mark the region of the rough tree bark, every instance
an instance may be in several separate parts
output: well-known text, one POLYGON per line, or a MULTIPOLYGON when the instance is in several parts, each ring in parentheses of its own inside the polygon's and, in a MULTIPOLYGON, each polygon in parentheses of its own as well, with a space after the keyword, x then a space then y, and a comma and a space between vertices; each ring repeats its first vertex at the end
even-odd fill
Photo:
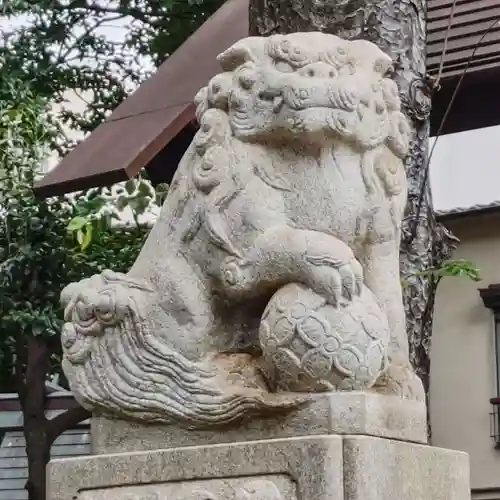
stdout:
POLYGON ((53 442, 59 435, 86 419, 90 417, 90 413, 77 405, 52 419, 47 419, 45 414, 46 406, 46 387, 45 382, 50 369, 51 343, 40 337, 30 337, 26 339, 20 335, 17 341, 17 364, 16 368, 17 390, 23 415, 23 425, 28 461, 28 479, 26 485, 29 500, 46 500, 46 468, 50 458, 50 452, 53 442))
POLYGON ((347 39, 365 39, 375 43, 395 61, 395 79, 400 89, 404 112, 409 119, 412 129, 412 139, 406 167, 409 184, 408 203, 404 221, 401 248, 401 271, 404 276, 411 275, 405 290, 405 302, 411 361, 422 380, 428 396, 430 363, 429 355, 435 291, 434 283, 429 279, 414 274, 438 265, 450 256, 457 240, 435 219, 429 183, 423 188, 428 151, 429 125, 432 87, 426 75, 426 0, 280 0, 250 0, 250 35, 261 35, 307 31, 320 31, 337 35, 347 39), (422 189, 424 189, 420 213, 417 214, 422 189))
POLYGON ((27 343, 27 354, 29 362, 27 363, 25 379, 22 392, 19 396, 23 413, 23 421, 28 461, 28 480, 26 486, 30 500, 45 500, 45 468, 50 458, 50 446, 48 442, 47 423, 45 415, 45 401, 46 397, 45 376, 50 367, 50 353, 45 343, 40 338, 30 337, 27 343))

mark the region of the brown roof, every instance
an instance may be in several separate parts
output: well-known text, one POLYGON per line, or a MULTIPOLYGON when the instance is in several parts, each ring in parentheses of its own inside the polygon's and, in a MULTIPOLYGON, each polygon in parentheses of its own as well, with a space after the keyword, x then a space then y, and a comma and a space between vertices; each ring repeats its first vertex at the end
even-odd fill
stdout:
MULTIPOLYGON (((448 116, 442 132, 444 134, 498 125, 500 121, 500 101, 497 96, 500 79, 500 0, 458 0, 456 2, 443 67, 442 89, 434 96, 431 118, 431 133, 436 134, 463 72, 467 67, 467 75, 464 79, 448 116)), ((437 75, 444 46, 444 41, 454 0, 428 0, 428 38, 427 42, 428 56, 428 70, 432 75, 437 75)))
MULTIPOLYGON (((452 23, 448 39, 447 50, 444 62, 444 76, 449 78, 461 73, 465 67, 475 45, 479 44, 475 53, 474 62, 470 64, 469 71, 482 70, 493 65, 500 66, 500 0, 457 0, 455 7, 452 23)), ((427 43, 428 57, 427 62, 429 72, 436 73, 439 67, 444 44, 445 35, 448 27, 449 19, 454 0, 428 0, 428 34, 427 43)))
POLYGON ((200 27, 165 63, 110 115, 109 119, 101 125, 60 162, 58 166, 47 174, 36 187, 37 195, 44 197, 119 182, 135 175, 174 137, 194 118, 193 97, 209 79, 221 70, 215 56, 248 33, 248 0, 229 0, 200 27))
MULTIPOLYGON (((220 69, 215 57, 233 43, 248 34, 248 0, 229 0, 164 63, 154 75, 145 82, 111 114, 110 118, 69 154, 37 185, 36 192, 43 197, 117 182, 136 175, 143 167, 154 165, 156 180, 168 182, 183 150, 183 145, 191 139, 192 133, 187 126, 194 118, 194 110, 191 103, 197 91, 220 69)), ((470 67, 480 78, 467 77, 443 133, 497 124, 500 119, 500 100, 495 98, 500 77, 500 22, 495 29, 489 30, 494 20, 500 16, 500 2, 492 0, 459 0, 456 4, 453 22, 449 37, 442 78, 442 91, 437 93, 433 101, 432 127, 435 132, 447 107, 459 75, 463 70, 472 51, 472 47, 489 29, 476 54, 477 62, 470 67)), ((440 63, 453 0, 428 0, 428 67, 431 74, 437 74, 440 63)))

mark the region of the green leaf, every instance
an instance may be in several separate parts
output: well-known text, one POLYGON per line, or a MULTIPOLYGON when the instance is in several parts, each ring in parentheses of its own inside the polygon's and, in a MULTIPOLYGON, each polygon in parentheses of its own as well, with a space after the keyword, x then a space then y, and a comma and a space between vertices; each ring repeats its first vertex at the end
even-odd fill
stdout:
POLYGON ((136 188, 136 180, 134 179, 129 179, 125 184, 125 188, 128 194, 131 195, 135 192, 136 188))
POLYGON ((446 277, 447 276, 465 277, 470 279, 474 281, 481 281, 480 272, 476 265, 470 261, 463 259, 458 260, 451 260, 444 263, 441 268, 437 270, 440 276, 446 277))
MULTIPOLYGON (((20 334, 24 340, 33 333, 44 339, 60 333, 62 318, 59 302, 60 289, 65 285, 109 268, 126 273, 137 256, 147 234, 147 230, 125 231, 111 229, 106 221, 98 223, 100 209, 113 200, 113 192, 124 197, 113 201, 123 209, 128 206, 129 198, 141 198, 136 207, 138 211, 146 210, 153 197, 146 185, 137 186, 147 175, 128 183, 129 191, 120 185, 121 192, 97 188, 66 197, 36 200, 32 188, 48 152, 57 151, 63 156, 72 150, 78 138, 93 131, 152 71, 134 62, 145 58, 157 67, 222 4, 225 0, 197 0, 193 1, 155 0, 111 2, 118 16, 130 19, 121 44, 98 28, 108 14, 89 7, 89 2, 5 0, 0 8, 1 14, 29 20, 18 28, 16 23, 0 57, 0 208, 7 214, 0 227, 0 387, 13 388, 12 367, 16 352, 14 338, 20 334), (64 96, 76 94, 82 97, 81 106, 52 106, 64 103, 64 96)), ((51 373, 60 371, 60 351, 57 347, 53 354, 51 373)), ((159 188, 157 193, 161 199, 168 190, 159 188)))
POLYGON ((72 232, 77 231, 81 229, 87 224, 88 220, 84 217, 77 216, 72 219, 69 223, 67 227, 68 231, 72 232))
POLYGON ((81 229, 79 229, 76 233, 77 242, 79 243, 80 247, 83 245, 84 237, 85 239, 85 234, 83 230, 81 229))
POLYGON ((92 240, 92 233, 93 231, 92 224, 88 224, 85 226, 85 230, 83 238, 81 243, 80 243, 82 251, 83 250, 85 250, 90 244, 92 240))
POLYGON ((159 194, 163 195, 167 193, 169 188, 169 184, 165 183, 160 183, 156 186, 155 190, 157 194, 159 194))
POLYGON ((151 185, 147 182, 143 180, 142 179, 139 183, 138 187, 138 191, 141 196, 146 197, 150 197, 150 199, 153 195, 154 197, 155 191, 151 185))
POLYGON ((404 279, 408 280, 411 276, 430 277, 436 279, 438 282, 441 278, 448 277, 464 277, 476 281, 481 281, 481 278, 479 270, 476 265, 470 261, 463 259, 458 260, 450 260, 443 263, 440 267, 436 268, 425 269, 408 275, 404 279))
POLYGON ((44 329, 41 325, 37 324, 33 324, 31 330, 32 335, 37 336, 41 335, 44 333, 44 329))
POLYGON ((127 206, 129 204, 129 200, 126 196, 122 195, 121 195, 117 198, 116 203, 116 207, 119 211, 123 211, 127 206))

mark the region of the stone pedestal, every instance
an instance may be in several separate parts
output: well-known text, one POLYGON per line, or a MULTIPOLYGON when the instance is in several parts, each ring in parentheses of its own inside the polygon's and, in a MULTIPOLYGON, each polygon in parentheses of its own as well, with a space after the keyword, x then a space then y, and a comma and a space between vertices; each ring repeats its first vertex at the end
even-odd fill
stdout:
POLYGON ((161 500, 470 500, 468 458, 466 454, 422 445, 366 436, 315 436, 167 449, 162 450, 115 454, 52 461, 49 467, 49 500, 161 500))
POLYGON ((103 418, 93 418, 92 423, 92 444, 94 454, 115 453, 153 449, 238 442, 291 437, 323 435, 365 435, 423 444, 427 443, 426 407, 423 403, 374 393, 362 392, 345 392, 341 393, 327 393, 312 395, 310 403, 290 413, 279 413, 272 418, 251 420, 245 424, 218 430, 190 431, 174 426, 146 425, 120 420, 110 420, 103 418))
POLYGON ((187 431, 172 427, 142 426, 121 421, 95 419, 93 426, 93 443, 96 456, 51 461, 48 473, 48 500, 352 500, 470 500, 468 456, 463 453, 431 447, 420 443, 425 441, 425 408, 423 404, 402 400, 398 398, 365 393, 319 395, 313 403, 290 415, 267 420, 256 420, 245 426, 218 432, 187 431))

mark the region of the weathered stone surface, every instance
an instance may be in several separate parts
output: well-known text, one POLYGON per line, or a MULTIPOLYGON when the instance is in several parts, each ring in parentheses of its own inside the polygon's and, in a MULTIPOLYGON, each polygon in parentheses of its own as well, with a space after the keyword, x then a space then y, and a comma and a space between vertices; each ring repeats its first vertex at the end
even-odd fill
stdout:
POLYGON ((50 463, 48 473, 48 500, 130 500, 140 498, 150 500, 410 500, 470 500, 468 458, 466 454, 420 445, 364 436, 316 436, 314 437, 281 439, 228 444, 201 446, 56 460, 50 463))
POLYGON ((150 425, 98 417, 92 418, 92 441, 94 453, 103 454, 177 447, 292 437, 337 434, 355 434, 376 436, 419 443, 425 443, 427 439, 426 414, 425 404, 421 402, 406 400, 393 396, 355 392, 345 392, 316 395, 312 403, 291 413, 265 419, 256 419, 241 425, 218 430, 186 430, 176 426, 150 425))
POLYGON ((408 149, 408 123, 401 112, 397 86, 390 78, 391 60, 373 44, 363 41, 347 41, 322 33, 298 33, 241 40, 218 57, 223 71, 198 93, 195 101, 200 128, 178 168, 160 216, 132 270, 126 275, 108 271, 65 288, 62 294, 66 321, 63 331, 64 369, 74 395, 83 406, 97 413, 149 422, 173 423, 192 428, 223 427, 242 420, 297 408, 317 392, 368 390, 423 401, 423 386, 410 367, 399 271, 400 226, 406 199, 406 182, 403 161, 408 149))
POLYGON ((96 456, 72 459, 54 460, 48 466, 48 500, 128 500, 136 498, 178 500, 343 500, 342 475, 342 438, 335 436, 311 438, 302 438, 198 447, 96 456))
POLYGON ((345 500, 470 500, 471 496, 470 484, 469 459, 466 453, 425 446, 363 436, 344 437, 344 454, 343 459, 345 500))
POLYGON ((269 500, 297 500, 295 483, 287 475, 272 475, 270 476, 244 477, 240 478, 197 480, 150 485, 100 489, 83 491, 80 496, 80 500, 110 500, 110 494, 113 500, 129 500, 133 499, 150 500, 269 500))

